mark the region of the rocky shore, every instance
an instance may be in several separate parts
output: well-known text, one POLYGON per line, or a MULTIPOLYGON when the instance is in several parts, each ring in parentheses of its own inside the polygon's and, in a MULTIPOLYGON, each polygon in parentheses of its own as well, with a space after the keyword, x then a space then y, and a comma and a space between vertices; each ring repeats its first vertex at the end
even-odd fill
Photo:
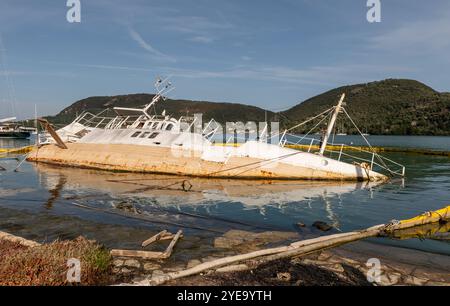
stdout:
MULTIPOLYGON (((230 267, 168 282, 167 286, 176 285, 190 286, 201 285, 234 286, 256 285, 333 286, 382 286, 405 285, 421 286, 425 285, 436 286, 450 286, 450 268, 448 256, 376 244, 362 241, 353 243, 333 249, 325 250, 297 258, 284 259, 258 265, 253 262, 244 262, 230 267), (380 260, 380 275, 376 282, 368 282, 367 274, 372 267, 367 261, 374 258, 380 260)), ((214 256, 208 256, 203 258, 192 259, 185 263, 174 262, 170 263, 150 261, 140 261, 136 259, 114 258, 114 272, 127 275, 133 280, 128 284, 143 284, 166 273, 180 271, 219 258, 214 256)), ((269 244, 296 238, 296 233, 286 232, 271 232, 253 233, 238 231, 231 231, 214 240, 214 246, 219 250, 233 250, 239 253, 258 250, 269 244)))
MULTIPOLYGON (((362 255, 345 249, 330 250, 298 258, 278 260, 255 267, 249 267, 243 264, 234 266, 237 271, 228 272, 212 271, 203 274, 171 281, 165 284, 169 286, 175 285, 190 286, 202 285, 233 286, 260 285, 309 286, 341 286, 345 285, 356 286, 382 286, 405 285, 421 286, 425 285, 432 286, 450 286, 450 267, 439 266, 435 267, 424 266, 405 263, 394 260, 382 260, 380 282, 371 283, 367 281, 367 273, 370 268, 366 265, 367 261, 362 255), (350 257, 344 257, 339 254, 346 253, 350 257)), ((160 276, 164 273, 178 271, 195 266, 212 258, 205 258, 200 260, 194 259, 188 262, 185 266, 179 265, 166 268, 161 264, 119 259, 114 260, 116 272, 122 274, 133 275, 131 284, 139 283, 146 279, 160 276)), ((449 261, 443 256, 435 255, 449 261)))
MULTIPOLYGON (((194 286, 199 285, 228 286, 263 285, 276 286, 350 286, 435 285, 450 286, 450 268, 448 256, 376 244, 371 242, 360 241, 332 249, 320 251, 306 256, 277 260, 257 265, 255 261, 241 262, 235 265, 172 281, 165 284, 169 286, 180 285, 194 286), (376 258, 381 263, 379 279, 375 282, 368 282, 367 274, 372 267, 366 263, 372 258, 376 258)), ((134 258, 108 256, 104 248, 95 242, 81 238, 71 241, 61 241, 39 246, 33 244, 21 245, 21 239, 15 241, 0 239, 0 259, 2 266, 0 273, 4 276, 1 285, 65 285, 69 284, 62 277, 66 268, 66 257, 76 256, 87 259, 82 263, 89 273, 82 278, 82 285, 132 285, 147 284, 149 280, 170 272, 177 272, 224 256, 258 250, 270 246, 298 239, 298 234, 294 232, 265 232, 257 233, 232 230, 214 239, 213 244, 217 254, 185 260, 145 260, 134 258), (17 262, 26 263, 18 267, 17 262), (39 265, 45 265, 45 269, 41 269, 39 265)))

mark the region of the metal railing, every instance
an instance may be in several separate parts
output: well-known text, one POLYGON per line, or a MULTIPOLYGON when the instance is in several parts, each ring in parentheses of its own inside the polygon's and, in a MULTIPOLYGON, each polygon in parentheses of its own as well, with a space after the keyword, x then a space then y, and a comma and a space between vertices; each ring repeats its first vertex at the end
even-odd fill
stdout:
MULTIPOLYGON (((330 158, 340 161, 352 164, 358 164, 376 172, 387 174, 394 177, 398 176, 403 177, 405 174, 405 166, 381 155, 374 151, 369 151, 359 147, 350 145, 333 143, 329 143, 325 149, 324 156, 330 158)), ((270 137, 265 141, 278 145, 282 147, 286 147, 309 153, 319 153, 321 141, 317 138, 297 135, 287 133, 283 133, 279 140, 277 135, 270 137)), ((227 135, 226 138, 225 144, 234 144, 232 143, 242 144, 249 140, 249 139, 240 135, 227 135)))
MULTIPOLYGON (((168 123, 173 122, 169 120, 168 121, 166 116, 158 115, 154 115, 149 118, 144 115, 133 115, 135 116, 128 115, 118 116, 112 117, 102 116, 102 112, 96 115, 89 112, 84 112, 76 118, 72 123, 78 123, 86 127, 92 128, 113 129, 133 128, 137 128, 141 126, 144 128, 149 128, 149 123, 156 122, 164 123, 168 123)), ((177 123, 186 123, 193 124, 191 118, 192 117, 180 117, 177 123)))
MULTIPOLYGON (((366 150, 360 147, 339 143, 329 143, 326 148, 324 155, 331 158, 349 163, 356 163, 361 164, 365 163, 369 168, 371 170, 379 172, 386 172, 393 176, 399 176, 403 177, 405 174, 405 166, 379 154, 373 150, 372 151, 366 150), (354 154, 347 153, 350 151, 355 152, 354 154)), ((317 151, 318 153, 321 144, 321 140, 313 137, 302 136, 291 134, 285 134, 284 133, 279 145, 291 147, 295 149, 304 150, 310 153, 317 151), (298 139, 298 141, 293 141, 294 139, 298 139)))
POLYGON ((74 123, 78 123, 91 128, 105 128, 111 124, 117 117, 107 117, 103 116, 95 115, 89 112, 84 112, 78 116, 73 122, 74 123))

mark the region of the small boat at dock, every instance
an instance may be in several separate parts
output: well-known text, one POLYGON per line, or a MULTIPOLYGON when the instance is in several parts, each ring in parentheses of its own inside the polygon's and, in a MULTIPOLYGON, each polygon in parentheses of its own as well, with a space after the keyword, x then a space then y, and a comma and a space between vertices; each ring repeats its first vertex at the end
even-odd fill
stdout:
POLYGON ((35 130, 34 128, 31 128, 20 126, 16 123, 13 121, 17 118, 8 118, 4 119, 0 119, 0 138, 26 139, 30 138, 31 134, 36 131, 35 130))
POLYGON ((374 151, 365 151, 353 156, 344 151, 344 144, 338 152, 328 148, 329 140, 339 113, 348 115, 343 106, 345 94, 340 97, 338 104, 315 117, 282 132, 270 132, 267 122, 255 138, 246 138, 241 146, 225 146, 217 144, 214 139, 222 126, 213 119, 204 125, 201 121, 201 116, 174 118, 164 113, 160 115, 150 113, 155 104, 165 100, 164 96, 170 89, 171 84, 166 81, 157 80, 157 93, 150 103, 141 108, 128 108, 114 107, 117 117, 103 117, 102 113, 95 115, 88 112, 83 113, 70 124, 54 132, 49 123, 42 121, 48 132, 48 142, 42 144, 28 155, 28 160, 66 166, 107 170, 167 174, 187 176, 235 179, 323 180, 376 181, 385 181, 394 176, 404 176, 405 168, 401 165, 380 155, 374 151), (306 122, 321 119, 319 123, 329 119, 327 130, 319 140, 289 133, 306 122), (308 150, 290 149, 289 145, 298 144, 306 141, 311 142, 308 150), (312 148, 318 142, 320 149, 315 152, 312 148))

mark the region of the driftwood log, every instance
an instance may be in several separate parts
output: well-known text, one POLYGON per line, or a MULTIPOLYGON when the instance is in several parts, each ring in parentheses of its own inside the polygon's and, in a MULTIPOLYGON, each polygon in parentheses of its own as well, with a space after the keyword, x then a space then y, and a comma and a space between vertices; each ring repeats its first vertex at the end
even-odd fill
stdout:
POLYGON ((21 244, 22 245, 28 247, 36 247, 41 245, 40 243, 30 240, 20 237, 4 232, 0 231, 0 240, 3 240, 21 244))
MULTIPOLYGON (((175 235, 171 233, 166 230, 165 230, 161 232, 144 241, 142 244, 143 249, 145 247, 146 247, 152 243, 158 241, 170 240, 174 239, 175 235)), ((181 238, 183 237, 182 233, 179 238, 181 238)))
POLYGON ((110 253, 112 256, 127 257, 133 257, 145 259, 166 259, 170 257, 174 249, 175 245, 182 236, 182 230, 180 230, 174 235, 167 232, 168 231, 163 231, 159 233, 147 240, 141 245, 146 246, 155 241, 160 240, 165 240, 172 239, 172 240, 167 248, 164 252, 132 250, 111 249, 110 253))
POLYGON ((143 248, 156 241, 161 240, 161 237, 166 234, 167 234, 167 230, 164 230, 162 231, 148 239, 143 242, 142 245, 143 248))
POLYGON ((244 254, 227 257, 200 264, 192 268, 159 276, 140 283, 140 285, 159 285, 171 280, 193 275, 209 270, 219 269, 226 270, 226 266, 253 259, 264 257, 260 262, 265 262, 282 258, 298 256, 316 251, 338 246, 339 245, 371 237, 384 236, 397 230, 415 227, 415 226, 439 222, 447 222, 450 218, 450 206, 434 212, 428 212, 414 218, 402 221, 393 221, 388 224, 378 225, 364 230, 326 236, 306 240, 293 243, 287 246, 260 250, 244 254))
POLYGON ((170 243, 168 247, 164 253, 164 255, 163 253, 164 258, 169 258, 171 255, 173 251, 173 249, 175 245, 181 236, 182 234, 182 230, 179 230, 170 243))
POLYGON ((145 251, 129 250, 113 249, 109 252, 112 256, 125 257, 133 257, 145 259, 161 259, 165 258, 164 256, 164 252, 145 251))

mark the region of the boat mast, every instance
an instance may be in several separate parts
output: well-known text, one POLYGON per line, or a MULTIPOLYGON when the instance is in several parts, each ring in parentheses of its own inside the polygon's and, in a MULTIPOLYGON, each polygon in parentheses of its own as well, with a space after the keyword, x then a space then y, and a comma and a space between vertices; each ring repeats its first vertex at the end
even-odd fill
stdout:
POLYGON ((148 110, 162 99, 165 100, 165 95, 166 95, 174 89, 171 82, 169 82, 169 77, 165 79, 158 78, 155 84, 155 88, 157 89, 157 92, 150 103, 145 106, 141 109, 134 108, 114 107, 114 110, 131 111, 138 112, 142 112, 148 119, 152 118, 150 114, 148 114, 148 110))
POLYGON ((329 137, 331 134, 335 124, 338 115, 340 111, 345 97, 345 93, 343 93, 335 109, 331 119, 328 126, 327 131, 322 141, 322 144, 319 153, 319 155, 323 155, 325 151, 328 141, 329 137))

